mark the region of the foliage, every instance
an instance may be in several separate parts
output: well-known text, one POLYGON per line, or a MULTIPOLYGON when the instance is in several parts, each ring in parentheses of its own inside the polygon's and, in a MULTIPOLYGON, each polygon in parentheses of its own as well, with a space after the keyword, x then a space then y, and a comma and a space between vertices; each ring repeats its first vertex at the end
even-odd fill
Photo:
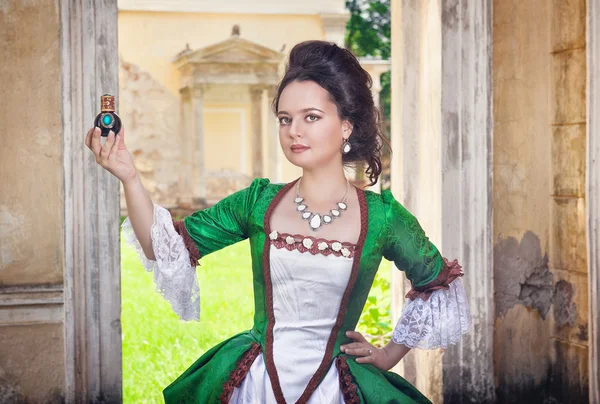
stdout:
POLYGON ((390 305, 391 301, 390 294, 390 279, 389 281, 390 272, 389 265, 382 265, 378 273, 375 278, 370 294, 364 307, 359 322, 357 329, 362 333, 369 342, 376 346, 382 346, 386 344, 391 336, 393 329, 391 323, 391 314, 390 305))
MULTIPOLYGON (((374 1, 362 0, 346 0, 346 8, 350 11, 351 15, 346 27, 345 46, 359 57, 368 56, 378 57, 384 59, 389 59, 391 56, 391 27, 390 0, 378 0, 374 1)), ((391 79, 390 71, 381 76, 382 89, 380 94, 381 108, 386 125, 388 136, 389 136, 390 105, 391 99, 390 89, 391 79)))

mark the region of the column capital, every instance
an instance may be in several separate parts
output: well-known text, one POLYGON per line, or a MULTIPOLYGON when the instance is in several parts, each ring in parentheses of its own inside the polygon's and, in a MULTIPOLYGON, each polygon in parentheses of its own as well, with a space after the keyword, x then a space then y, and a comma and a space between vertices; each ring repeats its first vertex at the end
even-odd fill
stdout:
POLYGON ((260 83, 261 84, 253 84, 248 86, 249 91, 251 96, 254 96, 261 95, 264 90, 268 88, 268 85, 260 83))
POLYGON ((278 88, 278 85, 269 85, 268 84, 267 89, 268 98, 271 100, 276 96, 278 88))
POLYGON ((336 28, 345 29, 348 21, 352 14, 348 11, 344 11, 337 13, 320 13, 319 15, 326 29, 327 28, 336 28))
POLYGON ((202 99, 209 85, 202 83, 186 86, 179 89, 180 96, 185 100, 196 99, 202 99))
POLYGON ((179 90, 179 93, 182 99, 187 100, 188 100, 191 98, 192 94, 191 87, 187 86, 183 87, 182 86, 179 90))
POLYGON ((203 98, 206 91, 208 87, 206 84, 202 83, 196 83, 192 86, 191 91, 191 95, 194 99, 203 98))

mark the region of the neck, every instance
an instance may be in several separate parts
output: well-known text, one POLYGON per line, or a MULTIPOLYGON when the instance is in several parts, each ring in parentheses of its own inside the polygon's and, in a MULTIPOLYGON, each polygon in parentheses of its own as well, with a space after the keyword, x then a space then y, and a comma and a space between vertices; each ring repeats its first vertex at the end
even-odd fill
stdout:
MULTIPOLYGON (((302 180, 299 189, 299 195, 314 203, 338 202, 342 200, 346 192, 348 186, 346 177, 342 166, 340 165, 338 169, 323 171, 325 170, 303 170, 302 180)), ((351 188, 348 189, 350 194, 351 188)))

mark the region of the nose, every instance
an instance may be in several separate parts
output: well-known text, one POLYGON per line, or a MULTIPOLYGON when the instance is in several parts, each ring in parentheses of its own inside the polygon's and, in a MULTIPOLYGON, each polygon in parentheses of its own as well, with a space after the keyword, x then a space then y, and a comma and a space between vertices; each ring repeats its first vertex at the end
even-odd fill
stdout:
POLYGON ((300 130, 299 123, 296 121, 298 120, 293 120, 289 128, 289 133, 288 131, 289 136, 293 138, 295 137, 299 137, 301 132, 300 130))

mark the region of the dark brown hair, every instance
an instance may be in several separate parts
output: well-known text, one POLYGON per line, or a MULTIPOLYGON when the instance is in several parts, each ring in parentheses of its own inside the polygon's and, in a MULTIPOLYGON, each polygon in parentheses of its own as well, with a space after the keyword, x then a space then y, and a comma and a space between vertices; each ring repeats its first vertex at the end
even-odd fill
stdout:
POLYGON ((376 184, 382 171, 382 145, 390 146, 381 129, 381 115, 374 103, 371 91, 372 81, 371 77, 361 66, 359 61, 349 50, 342 48, 331 42, 313 40, 299 43, 290 52, 289 59, 284 76, 279 85, 272 106, 273 112, 277 115, 279 99, 284 88, 289 84, 295 81, 313 81, 329 92, 332 101, 336 104, 339 116, 343 120, 348 120, 353 126, 352 133, 348 140, 351 145, 351 152, 342 155, 342 160, 345 165, 353 163, 365 163, 367 167, 365 171, 371 185, 376 184))

